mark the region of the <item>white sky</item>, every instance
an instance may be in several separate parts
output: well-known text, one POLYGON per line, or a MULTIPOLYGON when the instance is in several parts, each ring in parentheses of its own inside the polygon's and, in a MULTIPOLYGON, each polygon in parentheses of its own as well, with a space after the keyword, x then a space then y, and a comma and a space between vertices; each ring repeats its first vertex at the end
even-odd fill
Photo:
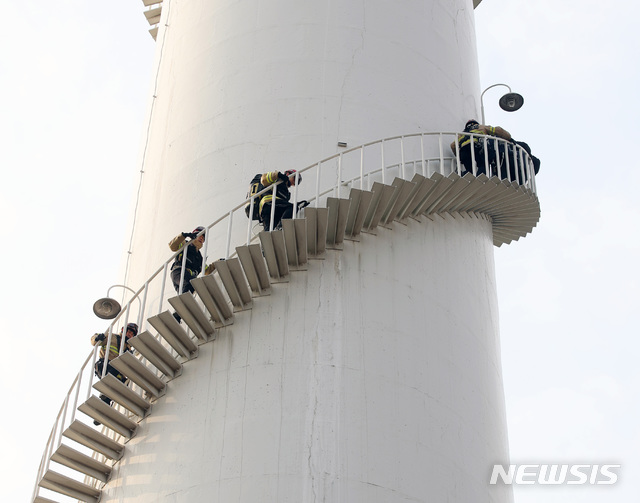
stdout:
MULTIPOLYGON (((640 39, 636 25, 640 12, 638 1, 554 0, 484 0, 476 12, 482 86, 505 82, 526 98, 522 110, 509 115, 495 105, 505 89, 492 89, 485 94, 486 122, 507 128, 516 138, 526 140, 543 163, 538 181, 543 217, 532 235, 496 251, 505 387, 512 461, 518 463, 621 463, 620 480, 616 486, 515 487, 515 502, 637 502, 640 495, 640 423, 637 309, 640 205, 634 192, 640 181, 634 122, 640 115, 638 103, 640 39)), ((0 422, 4 454, 0 459, 0 501, 7 502, 29 501, 44 446, 62 399, 89 350, 89 336, 106 325, 92 314, 91 305, 113 284, 122 281, 117 272, 126 243, 125 229, 136 178, 155 44, 149 35, 140 0, 86 1, 0 0, 5 25, 0 32, 0 167, 2 174, 0 205, 4 287, 0 296, 0 329, 4 363, 0 368, 3 412, 0 422), (75 256, 61 251, 70 241, 79 245, 75 256)))

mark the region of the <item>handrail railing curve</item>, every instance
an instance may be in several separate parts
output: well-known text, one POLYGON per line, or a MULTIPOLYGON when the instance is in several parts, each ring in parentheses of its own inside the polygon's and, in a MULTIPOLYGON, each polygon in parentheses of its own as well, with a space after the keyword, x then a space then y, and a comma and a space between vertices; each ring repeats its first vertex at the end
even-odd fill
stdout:
MULTIPOLYGON (((461 162, 458 138, 465 136, 477 139, 484 144, 485 166, 489 166, 489 145, 493 144, 494 152, 503 151, 509 153, 495 163, 495 174, 509 182, 524 186, 536 195, 535 175, 531 157, 522 147, 498 138, 470 133, 446 132, 421 132, 404 135, 397 135, 348 148, 296 171, 306 179, 315 179, 315 186, 307 200, 318 208, 330 194, 340 198, 343 188, 356 187, 370 189, 373 181, 385 181, 389 175, 407 179, 417 173, 429 178, 435 171, 446 176, 453 172, 463 177, 466 169, 461 162), (444 156, 448 147, 445 138, 456 145, 450 156, 444 156), (313 178, 312 171, 317 170, 313 178)), ((253 200, 272 190, 275 197, 276 184, 253 195, 224 213, 204 229, 205 243, 203 250, 203 272, 209 256, 229 258, 233 256, 229 246, 232 241, 249 244, 257 238, 252 233, 253 200), (249 204, 250 210, 246 233, 241 224, 233 227, 234 216, 240 213, 245 220, 244 207, 249 204), (221 224, 227 220, 226 237, 220 230, 221 224)), ((146 321, 153 313, 160 314, 166 295, 166 284, 171 265, 184 249, 180 249, 171 255, 145 282, 132 296, 105 330, 108 335, 107 348, 118 322, 125 326, 129 319, 136 319, 141 333, 145 329, 146 321), (130 318, 134 312, 133 303, 136 299, 139 304, 137 316, 130 318)), ((73 422, 82 387, 86 387, 86 397, 90 397, 95 377, 93 370, 99 348, 95 347, 85 360, 64 399, 53 426, 37 474, 34 497, 38 494, 38 483, 48 469, 51 455, 60 444, 65 426, 73 422)), ((299 185, 295 183, 293 190, 294 218, 298 218, 299 185)), ((479 167, 474 150, 471 149, 471 173, 476 177, 479 167)), ((105 362, 102 375, 106 372, 109 351, 105 349, 105 362)), ((184 281, 184 261, 180 286, 184 281)), ((119 353, 124 350, 124 340, 119 353)))

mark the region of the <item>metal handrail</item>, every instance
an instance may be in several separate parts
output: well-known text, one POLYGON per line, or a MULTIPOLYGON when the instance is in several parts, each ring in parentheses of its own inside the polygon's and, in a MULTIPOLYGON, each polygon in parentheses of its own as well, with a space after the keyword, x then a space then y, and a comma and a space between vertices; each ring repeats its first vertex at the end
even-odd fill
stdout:
MULTIPOLYGON (((367 190, 371 185, 371 180, 379 177, 384 184, 389 173, 405 179, 409 177, 407 166, 413 166, 414 175, 419 164, 422 176, 429 177, 436 171, 445 176, 455 171, 461 177, 465 171, 460 159, 459 139, 466 136, 484 143, 485 166, 489 167, 488 146, 492 141, 496 152, 501 148, 514 155, 506 155, 504 163, 498 158, 495 175, 528 188, 535 194, 536 188, 532 159, 522 147, 496 137, 464 132, 432 132, 394 136, 370 142, 335 153, 296 172, 301 175, 316 169, 314 196, 308 199, 318 207, 325 196, 333 192, 336 197, 340 197, 342 188, 359 184, 361 190, 367 177, 367 190), (454 156, 445 156, 445 138, 451 138, 455 145, 454 156), (379 164, 366 160, 367 156, 379 156, 379 164), (356 160, 351 163, 349 154, 358 153, 356 160), (391 150, 395 143, 399 143, 399 152, 391 150), (366 171, 365 164, 378 167, 366 171), (321 182, 336 180, 322 187, 321 182), (516 176, 512 177, 511 165, 516 176)), ((98 349, 97 345, 86 359, 66 395, 47 442, 39 468, 34 493, 34 499, 39 489, 38 483, 48 468, 51 455, 61 442, 65 424, 73 422, 83 380, 87 389, 86 396, 90 396, 95 376, 93 370, 98 349), (89 379, 81 379, 85 372, 89 374, 89 379)), ((122 320, 126 326, 134 302, 137 298, 140 305, 137 316, 140 334, 153 308, 147 306, 149 296, 153 297, 151 283, 161 275, 162 279, 157 296, 157 313, 162 312, 166 282, 171 263, 184 251, 180 291, 183 286, 187 243, 159 267, 133 295, 110 324, 105 332, 108 336, 103 367, 103 377, 110 357, 109 343, 117 323, 122 320)), ((275 200, 276 185, 283 182, 278 181, 253 195, 223 214, 203 230, 205 237, 202 272, 204 272, 213 229, 228 218, 227 233, 223 240, 224 258, 230 258, 230 244, 235 236, 238 242, 249 243, 257 237, 251 235, 254 199, 272 191, 275 200), (246 239, 233 228, 233 218, 236 213, 243 210, 250 203, 250 211, 246 239)), ((478 166, 474 149, 470 147, 472 163, 470 173, 477 175, 478 166)), ((294 187, 294 218, 298 218, 298 183, 294 187)), ((119 352, 121 355, 125 346, 123 340, 119 352)), ((274 220, 272 212, 271 227, 274 220)))

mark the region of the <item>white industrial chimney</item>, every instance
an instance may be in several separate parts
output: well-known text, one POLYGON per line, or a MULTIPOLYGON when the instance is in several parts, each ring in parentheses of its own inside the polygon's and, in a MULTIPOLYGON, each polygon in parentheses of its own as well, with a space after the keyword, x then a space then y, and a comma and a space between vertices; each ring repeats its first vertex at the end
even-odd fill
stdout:
MULTIPOLYGON (((261 235, 262 253, 255 261, 267 261, 271 282, 250 299, 235 301, 226 275, 234 273, 235 247, 247 244, 247 219, 239 210, 227 238, 227 222, 207 229, 207 262, 218 261, 214 280, 227 294, 236 312, 215 325, 215 333, 193 339, 198 349, 179 359, 181 367, 156 397, 144 393, 151 406, 137 419, 103 483, 87 483, 96 489, 85 500, 106 502, 344 502, 511 502, 511 489, 488 484, 493 464, 508 462, 493 248, 530 231, 540 213, 532 178, 525 184, 461 174, 448 144, 456 136, 422 135, 413 144, 414 158, 404 155, 410 138, 394 138, 354 152, 370 175, 358 178, 358 168, 346 167, 350 148, 387 138, 423 133, 460 131, 467 119, 480 115, 473 0, 329 1, 287 0, 164 0, 157 32, 156 71, 143 154, 141 187, 133 215, 125 283, 137 290, 172 255, 166 243, 177 234, 220 219, 244 201, 250 179, 258 172, 304 168, 343 152, 321 168, 305 172, 295 198, 313 200, 301 230, 317 237, 310 216, 322 215, 320 203, 330 205, 326 250, 299 249, 280 278, 272 273, 270 238, 261 235), (331 218, 341 219, 360 203, 365 226, 377 216, 355 198, 374 189, 371 201, 384 201, 383 186, 393 187, 375 225, 352 240, 332 241, 331 218), (508 233, 526 219, 528 227, 515 237, 508 233), (323 195, 315 185, 336 187, 323 195)), ((176 307, 165 300, 175 295, 170 281, 145 296, 141 330, 162 333, 171 320, 147 322, 159 310, 176 307)), ((253 273, 243 264, 243 277, 251 283, 253 273)))

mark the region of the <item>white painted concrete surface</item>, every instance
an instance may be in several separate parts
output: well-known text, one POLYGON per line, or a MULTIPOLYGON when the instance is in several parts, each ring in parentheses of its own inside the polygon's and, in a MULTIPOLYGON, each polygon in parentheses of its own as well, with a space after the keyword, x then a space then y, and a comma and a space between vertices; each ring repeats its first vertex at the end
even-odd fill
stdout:
MULTIPOLYGON (((311 264, 308 271, 293 273, 289 285, 275 285, 271 296, 254 300, 254 310, 238 315, 234 325, 221 331, 216 342, 202 346, 199 358, 185 365, 184 375, 170 383, 170 392, 155 404, 105 488, 103 502, 397 502, 401 501, 510 502, 511 491, 487 485, 492 464, 508 460, 490 223, 480 218, 455 216, 381 231, 311 264)), ((167 242, 177 233, 214 220, 244 197, 249 179, 259 171, 304 167, 338 150, 338 140, 353 145, 391 135, 421 131, 456 130, 480 109, 472 0, 437 0, 312 2, 297 0, 165 0, 158 42, 159 70, 152 103, 148 141, 144 141, 144 173, 127 283, 137 288, 169 254, 167 242)))
POLYGON ((490 222, 480 218, 459 215, 382 230, 378 236, 364 235, 361 243, 347 242, 344 251, 329 251, 325 260, 312 261, 308 271, 292 273, 291 283, 274 285, 272 296, 255 299, 253 310, 238 314, 234 325, 219 332, 217 341, 201 346, 201 356, 185 365, 183 376, 171 382, 168 394, 154 405, 152 415, 141 424, 105 491, 103 502, 208 501, 241 502, 397 502, 404 501, 509 502, 512 496, 503 488, 487 485, 491 465, 508 457, 503 398, 490 222))

